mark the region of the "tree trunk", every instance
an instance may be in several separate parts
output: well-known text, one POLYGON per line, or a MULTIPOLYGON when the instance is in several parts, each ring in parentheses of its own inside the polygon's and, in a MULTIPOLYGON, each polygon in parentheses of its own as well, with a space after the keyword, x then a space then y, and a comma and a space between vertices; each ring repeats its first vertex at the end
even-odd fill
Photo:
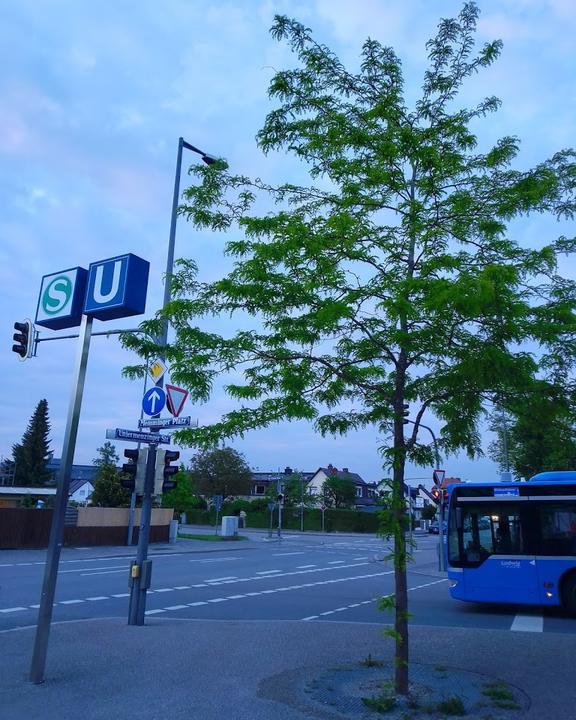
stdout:
POLYGON ((405 526, 406 520, 404 502, 403 481, 404 471, 404 458, 394 467, 393 486, 393 503, 395 518, 394 565, 395 587, 395 668, 394 681, 396 694, 407 695, 409 691, 409 674, 408 601, 406 567, 406 543, 405 526))

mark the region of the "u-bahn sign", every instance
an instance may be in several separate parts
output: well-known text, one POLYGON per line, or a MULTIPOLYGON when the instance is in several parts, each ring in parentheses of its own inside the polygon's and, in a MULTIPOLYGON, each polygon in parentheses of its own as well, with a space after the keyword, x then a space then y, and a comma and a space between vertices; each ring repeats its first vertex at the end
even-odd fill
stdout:
POLYGON ((52 329, 60 329, 78 326, 81 322, 82 314, 90 315, 102 321, 144 313, 145 308, 149 267, 149 263, 138 256, 129 253, 125 255, 115 257, 90 264, 88 271, 81 266, 43 276, 36 315, 36 324, 52 329))

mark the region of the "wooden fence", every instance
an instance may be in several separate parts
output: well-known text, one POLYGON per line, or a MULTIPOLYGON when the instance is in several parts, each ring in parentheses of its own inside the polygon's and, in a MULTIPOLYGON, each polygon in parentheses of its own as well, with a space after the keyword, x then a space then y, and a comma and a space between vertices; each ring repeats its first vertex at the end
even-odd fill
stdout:
MULTIPOLYGON (((0 549, 33 548, 42 548, 48 546, 53 511, 50 509, 0 508, 0 549)), ((66 525, 64 529, 64 545, 125 545, 128 529, 127 525, 97 526, 74 526, 66 525)), ((152 524, 150 530, 150 542, 169 542, 169 524, 152 524)), ((138 538, 138 524, 134 528, 134 543, 138 538)))

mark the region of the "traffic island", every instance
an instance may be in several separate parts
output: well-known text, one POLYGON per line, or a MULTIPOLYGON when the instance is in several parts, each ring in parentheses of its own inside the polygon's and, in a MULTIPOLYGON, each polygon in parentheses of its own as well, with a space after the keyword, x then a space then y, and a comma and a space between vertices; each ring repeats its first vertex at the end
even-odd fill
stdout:
POLYGON ((300 709, 307 705, 312 714, 328 718, 335 717, 332 713, 353 718, 385 717, 390 720, 437 720, 453 717, 464 717, 470 720, 519 720, 524 717, 531 703, 529 698, 522 690, 496 678, 441 665, 410 663, 410 694, 406 696, 395 696, 393 685, 393 664, 382 662, 369 656, 362 661, 333 668, 312 676, 308 672, 298 678, 293 675, 290 681, 299 687, 300 709))

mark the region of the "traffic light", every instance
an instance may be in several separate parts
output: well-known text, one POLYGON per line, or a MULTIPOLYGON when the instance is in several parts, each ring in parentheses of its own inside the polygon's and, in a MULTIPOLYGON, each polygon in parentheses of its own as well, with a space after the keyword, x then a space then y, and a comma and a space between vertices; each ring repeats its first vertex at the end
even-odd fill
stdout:
POLYGON ((156 461, 154 491, 154 495, 160 495, 164 492, 172 489, 177 486, 177 481, 168 479, 179 471, 179 466, 170 464, 179 459, 180 455, 179 451, 161 450, 157 450, 156 461))
POLYGON ((125 477, 120 478, 122 486, 132 491, 136 490, 137 495, 144 495, 144 485, 148 453, 147 449, 128 449, 124 451, 124 456, 129 459, 128 463, 123 464, 122 468, 122 472, 125 477))
POLYGON ((280 504, 282 504, 284 500, 284 494, 280 493, 277 496, 277 502, 280 504))
POLYGON ((439 487, 435 486, 431 489, 430 493, 434 502, 439 505, 441 498, 441 491, 439 487))
POLYGON ((15 322, 13 327, 16 332, 13 335, 14 344, 12 346, 12 351, 16 353, 23 360, 31 356, 32 343, 33 339, 33 323, 27 319, 22 322, 15 322))

